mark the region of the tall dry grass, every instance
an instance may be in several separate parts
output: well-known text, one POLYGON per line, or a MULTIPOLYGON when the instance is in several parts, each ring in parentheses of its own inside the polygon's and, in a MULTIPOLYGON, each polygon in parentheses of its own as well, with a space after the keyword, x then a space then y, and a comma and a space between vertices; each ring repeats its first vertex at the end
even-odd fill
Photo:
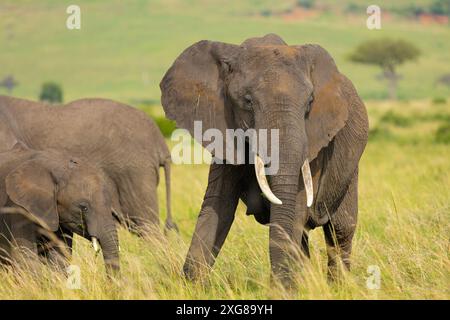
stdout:
MULTIPOLYGON (((449 105, 435 106, 423 102, 398 104, 386 103, 369 104, 371 127, 385 126, 394 133, 387 138, 379 137, 370 141, 361 161, 359 193, 359 221, 354 241, 351 272, 343 275, 343 281, 329 285, 326 279, 326 254, 322 231, 318 229, 311 231, 311 258, 298 275, 299 291, 289 292, 269 283, 268 229, 257 224, 252 217, 246 217, 244 207, 240 205, 230 234, 209 277, 203 283, 190 283, 181 276, 182 267, 206 186, 208 169, 207 165, 191 166, 173 166, 173 212, 181 231, 179 235, 172 233, 164 238, 139 238, 122 229, 120 231, 122 277, 114 282, 105 276, 102 258, 94 254, 88 242, 79 238, 75 241, 74 255, 71 263, 81 268, 81 289, 68 289, 66 276, 43 266, 31 272, 27 268, 0 271, 0 299, 267 299, 450 299, 449 223, 450 219, 450 145, 433 143, 433 135, 441 120, 423 120, 421 114, 450 114, 449 105), (394 110, 414 119, 422 119, 416 123, 402 128, 379 122, 388 110, 394 110), (377 290, 367 289, 368 266, 378 266, 381 272, 381 287, 377 290)), ((164 187, 160 187, 161 212, 164 217, 164 187)))

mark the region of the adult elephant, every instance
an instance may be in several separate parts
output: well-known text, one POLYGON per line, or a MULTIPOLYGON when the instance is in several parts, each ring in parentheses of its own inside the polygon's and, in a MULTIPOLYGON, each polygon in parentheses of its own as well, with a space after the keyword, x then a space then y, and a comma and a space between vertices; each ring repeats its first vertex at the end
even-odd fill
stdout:
POLYGON ((172 220, 170 202, 170 153, 162 135, 155 123, 142 111, 117 102, 105 99, 81 99, 62 106, 56 106, 0 95, 0 151, 7 151, 18 141, 35 150, 55 149, 63 151, 74 156, 80 156, 104 171, 112 192, 112 211, 117 218, 138 234, 146 233, 155 226, 159 226, 159 214, 157 192, 157 187, 159 180, 159 168, 163 166, 165 171, 167 206, 166 228, 177 228, 172 220))
MULTIPOLYGON (((318 45, 287 45, 278 35, 270 34, 260 38, 251 38, 239 45, 208 41, 201 41, 190 46, 178 57, 161 81, 162 103, 167 117, 176 121, 179 127, 186 128, 193 134, 194 121, 202 121, 202 129, 216 128, 225 133, 225 129, 279 129, 279 169, 268 182, 261 167, 260 156, 256 157, 255 165, 211 164, 208 185, 184 268, 185 275, 196 278, 204 265, 212 266, 232 224, 239 198, 247 205, 247 214, 254 214, 257 220, 264 224, 270 222, 270 257, 273 274, 287 284, 292 280, 290 261, 300 252, 308 256, 308 231, 319 226, 323 227, 328 248, 329 271, 335 270, 337 253, 340 253, 346 266, 350 266, 349 259, 357 215, 358 163, 367 141, 368 131, 368 120, 365 107, 351 82, 340 73, 328 52, 318 45)), ((226 163, 234 163, 235 159, 226 159, 226 163)))

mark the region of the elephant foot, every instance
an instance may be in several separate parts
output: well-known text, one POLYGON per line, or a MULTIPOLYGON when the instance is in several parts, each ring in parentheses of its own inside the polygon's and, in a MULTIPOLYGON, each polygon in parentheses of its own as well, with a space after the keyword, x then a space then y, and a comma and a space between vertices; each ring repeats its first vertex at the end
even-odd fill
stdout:
POLYGON ((185 278, 186 279, 191 282, 200 283, 206 285, 208 282, 209 277, 208 276, 210 273, 211 267, 206 265, 207 264, 202 264, 197 261, 188 261, 190 260, 186 261, 183 267, 183 274, 185 278))
POLYGON ((106 274, 109 280, 116 281, 120 279, 121 278, 120 267, 117 265, 113 264, 109 264, 105 266, 106 272, 106 274))
POLYGON ((171 230, 177 231, 176 232, 178 235, 179 233, 179 229, 176 223, 175 223, 171 221, 167 221, 166 219, 164 230, 164 234, 167 235, 167 233, 171 230))
POLYGON ((345 278, 345 273, 349 272, 350 270, 350 265, 345 263, 337 263, 337 262, 334 264, 328 265, 327 276, 327 282, 330 284, 341 284, 344 282, 345 278))
POLYGON ((184 278, 185 278, 189 281, 191 281, 193 282, 199 279, 198 270, 196 270, 197 268, 195 267, 193 262, 190 262, 186 261, 183 267, 183 271, 182 271, 184 278))
POLYGON ((294 296, 298 291, 298 284, 296 283, 292 274, 292 272, 288 273, 280 274, 276 274, 272 273, 270 279, 270 287, 274 289, 274 293, 278 295, 281 291, 289 296, 294 296))

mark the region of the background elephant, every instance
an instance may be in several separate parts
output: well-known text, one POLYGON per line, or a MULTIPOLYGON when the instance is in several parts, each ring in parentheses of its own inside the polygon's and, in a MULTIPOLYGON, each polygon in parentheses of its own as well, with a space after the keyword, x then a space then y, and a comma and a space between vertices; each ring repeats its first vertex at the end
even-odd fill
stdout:
POLYGON ((232 224, 239 198, 247 205, 247 214, 254 214, 261 223, 270 222, 270 255, 272 270, 279 279, 291 281, 291 270, 288 265, 298 248, 308 257, 308 230, 323 225, 328 249, 328 265, 332 271, 336 265, 336 253, 341 252, 344 263, 348 268, 352 239, 356 225, 357 209, 358 164, 368 138, 368 120, 365 107, 351 82, 339 72, 331 56, 318 45, 289 46, 278 36, 270 34, 260 38, 250 38, 240 45, 209 41, 201 41, 186 49, 177 59, 161 81, 162 103, 167 117, 176 121, 179 127, 186 128, 193 134, 193 121, 203 121, 203 130, 216 127, 224 132, 229 128, 279 129, 279 171, 269 179, 269 188, 257 186, 267 182, 264 172, 257 177, 252 165, 211 164, 208 185, 183 271, 190 277, 197 277, 200 266, 213 264, 232 224), (267 197, 261 197, 261 189, 267 197))
POLYGON ((17 141, 23 141, 28 147, 38 150, 51 148, 64 151, 72 155, 85 157, 89 161, 104 171, 112 190, 113 212, 118 219, 136 232, 141 233, 159 225, 159 211, 157 193, 157 187, 159 180, 159 169, 162 165, 165 170, 167 209, 166 228, 177 228, 172 221, 170 201, 170 153, 162 135, 155 123, 143 112, 123 104, 106 99, 81 99, 62 106, 54 106, 0 95, 0 150, 8 150, 17 141))
POLYGON ((0 250, 4 260, 17 257, 23 252, 38 253, 59 264, 65 261, 64 256, 71 253, 73 232, 92 241, 97 252, 101 246, 107 270, 111 271, 119 269, 119 247, 115 220, 111 213, 112 202, 111 192, 101 169, 97 168, 84 159, 76 158, 63 153, 51 150, 45 151, 36 151, 28 148, 21 143, 17 143, 12 150, 0 153, 0 250))

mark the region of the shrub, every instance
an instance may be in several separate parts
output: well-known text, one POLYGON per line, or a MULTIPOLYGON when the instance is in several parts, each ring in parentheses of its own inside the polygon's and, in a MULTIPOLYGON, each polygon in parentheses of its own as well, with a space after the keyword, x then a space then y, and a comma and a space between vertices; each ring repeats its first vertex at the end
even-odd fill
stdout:
POLYGON ((272 13, 269 9, 265 9, 260 12, 261 16, 265 17, 269 17, 273 14, 272 13))
POLYGON ((400 8, 394 11, 396 13, 400 15, 416 17, 426 12, 426 9, 422 6, 416 4, 412 4, 404 8, 400 8))
POLYGON ((450 123, 448 123, 441 125, 437 130, 435 136, 435 141, 439 143, 450 144, 450 123))
POLYGON ((443 84, 441 85, 449 86, 450 88, 450 73, 446 73, 448 74, 443 74, 437 81, 438 84, 443 84))
POLYGON ((302 7, 308 9, 312 8, 314 5, 314 0, 297 0, 297 6, 302 7))
POLYGON ((383 123, 387 123, 392 124, 399 127, 407 127, 411 125, 412 123, 412 119, 403 116, 395 113, 390 110, 384 114, 380 120, 383 123))
POLYGON ((450 16, 450 2, 447 0, 434 0, 432 4, 430 6, 430 12, 433 14, 442 15, 446 15, 450 16))
POLYGON ((392 138, 393 137, 390 131, 386 127, 382 127, 378 126, 376 127, 375 127, 369 131, 369 141, 386 140, 388 140, 392 138))
POLYGON ((0 81, 0 87, 4 87, 7 90, 8 94, 11 94, 13 90, 18 84, 12 75, 8 75, 0 81))
POLYGON ((446 98, 442 97, 436 97, 432 99, 432 103, 435 104, 446 104, 447 100, 446 102, 446 98))
POLYGON ((450 114, 444 113, 426 113, 428 114, 424 114, 416 116, 416 120, 421 121, 427 121, 431 122, 435 121, 446 122, 450 123, 450 114))
POLYGON ((154 120, 157 125, 162 133, 164 137, 170 137, 173 131, 175 130, 176 126, 175 122, 167 119, 163 117, 155 117, 154 120))
POLYGON ((365 7, 366 8, 364 5, 360 5, 352 2, 352 3, 347 4, 347 6, 345 8, 345 12, 352 13, 359 13, 365 11, 365 7))
POLYGON ((63 93, 61 88, 58 84, 51 82, 47 82, 42 85, 41 92, 39 97, 40 101, 45 101, 51 103, 61 103, 63 100, 63 93))

